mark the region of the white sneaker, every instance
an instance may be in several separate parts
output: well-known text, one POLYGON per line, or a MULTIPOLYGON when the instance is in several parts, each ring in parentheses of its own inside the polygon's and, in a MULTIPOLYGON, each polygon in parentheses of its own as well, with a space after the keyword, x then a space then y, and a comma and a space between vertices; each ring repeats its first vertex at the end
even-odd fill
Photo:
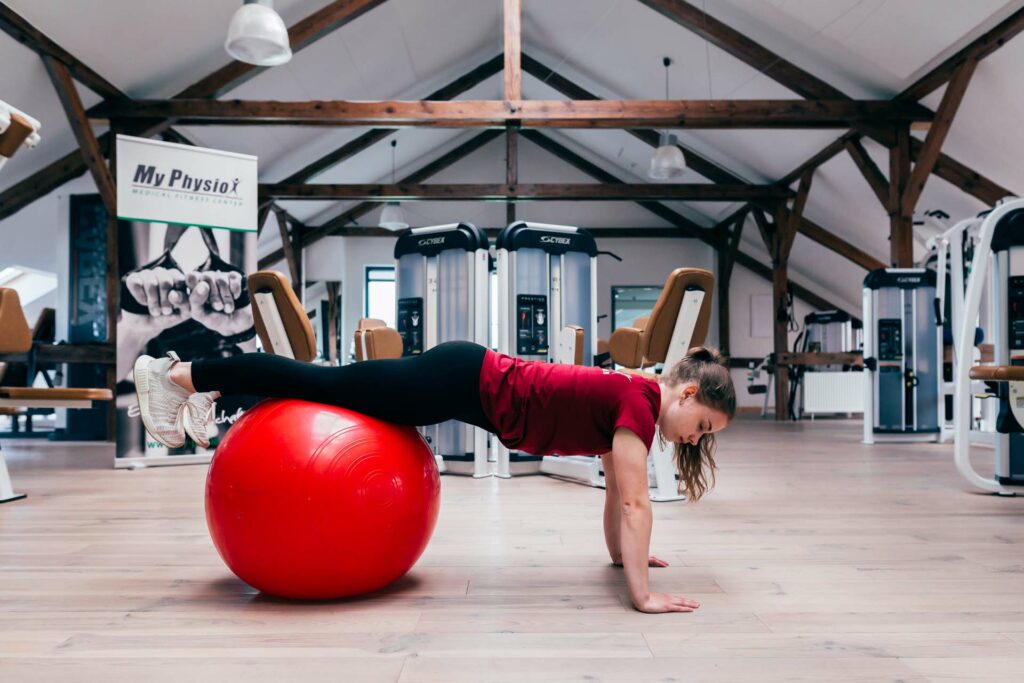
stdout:
POLYGON ((140 356, 134 364, 133 374, 142 420, 147 431, 159 442, 171 448, 179 448, 185 444, 185 435, 182 417, 182 407, 190 395, 187 390, 170 381, 169 372, 172 366, 181 360, 173 351, 168 353, 166 358, 155 359, 147 355, 140 356))
POLYGON ((211 439, 217 435, 218 430, 212 419, 215 401, 220 395, 216 392, 201 392, 191 395, 185 403, 182 415, 184 430, 195 443, 205 449, 209 448, 211 439))

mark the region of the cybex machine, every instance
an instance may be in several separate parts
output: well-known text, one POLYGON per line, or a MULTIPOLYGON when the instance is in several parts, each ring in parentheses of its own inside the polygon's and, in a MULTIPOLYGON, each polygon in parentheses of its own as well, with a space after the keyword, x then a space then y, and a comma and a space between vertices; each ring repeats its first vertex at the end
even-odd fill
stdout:
MULTIPOLYGON (((519 221, 511 224, 500 232, 497 239, 498 315, 499 325, 498 352, 534 361, 553 361, 566 355, 566 350, 558 351, 565 326, 574 325, 583 329, 583 365, 592 365, 596 349, 596 257, 598 252, 595 240, 586 230, 580 228, 519 221)), ((496 475, 502 477, 543 471, 541 456, 511 450, 498 445, 496 475)), ((587 456, 587 466, 599 466, 599 459, 587 456)), ((570 461, 564 457, 548 459, 570 461)))
MULTIPOLYGON (((407 229, 400 233, 395 247, 397 312, 396 325, 403 341, 403 356, 418 355, 444 341, 462 340, 487 345, 489 329, 489 245, 487 235, 473 224, 460 223, 407 229)), ((442 458, 443 471, 480 477, 488 476, 487 434, 484 430, 455 421, 423 428, 436 454, 442 458)))
POLYGON ((863 299, 864 334, 864 443, 871 444, 878 438, 918 440, 936 440, 939 432, 938 397, 942 381, 940 362, 942 339, 935 308, 936 275, 932 270, 917 268, 905 269, 889 268, 872 271, 864 280, 863 299))
POLYGON ((954 390, 954 425, 955 463, 961 474, 973 485, 982 490, 1003 495, 1014 495, 1015 491, 1006 487, 1024 485, 1024 349, 1024 199, 1009 198, 1004 200, 985 216, 980 228, 968 279, 962 314, 956 334, 956 348, 960 357, 955 365, 954 390), (974 416, 972 400, 973 395, 998 399, 999 411, 996 421, 994 478, 983 476, 973 468, 970 457, 974 416), (986 279, 991 311, 989 323, 994 351, 993 365, 974 365, 967 353, 975 344, 986 279))

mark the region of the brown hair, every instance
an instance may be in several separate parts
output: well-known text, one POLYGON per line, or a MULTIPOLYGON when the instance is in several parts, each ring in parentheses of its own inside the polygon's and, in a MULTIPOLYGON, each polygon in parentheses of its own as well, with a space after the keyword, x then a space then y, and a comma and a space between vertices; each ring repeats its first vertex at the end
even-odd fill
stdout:
MULTIPOLYGON (((669 388, 684 384, 694 384, 698 388, 695 397, 702 405, 724 413, 730 422, 736 413, 736 394, 725 356, 715 349, 703 347, 694 347, 671 370, 662 374, 662 380, 669 388)), ((714 458, 716 447, 715 434, 708 433, 701 436, 696 445, 684 443, 674 445, 676 465, 680 480, 679 491, 685 494, 689 501, 694 502, 698 500, 714 486, 716 465, 714 458)))

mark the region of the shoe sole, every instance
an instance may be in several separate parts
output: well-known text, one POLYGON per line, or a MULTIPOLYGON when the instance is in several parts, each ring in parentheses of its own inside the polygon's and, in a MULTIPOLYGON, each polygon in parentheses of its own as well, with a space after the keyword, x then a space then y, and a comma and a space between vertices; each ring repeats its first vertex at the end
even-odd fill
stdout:
POLYGON ((149 409, 148 402, 150 390, 148 378, 148 363, 155 360, 146 356, 141 356, 135 362, 133 368, 133 377, 140 408, 140 416, 146 429, 150 436, 162 444, 170 448, 179 448, 184 445, 184 441, 178 444, 170 443, 160 436, 149 418, 149 409))

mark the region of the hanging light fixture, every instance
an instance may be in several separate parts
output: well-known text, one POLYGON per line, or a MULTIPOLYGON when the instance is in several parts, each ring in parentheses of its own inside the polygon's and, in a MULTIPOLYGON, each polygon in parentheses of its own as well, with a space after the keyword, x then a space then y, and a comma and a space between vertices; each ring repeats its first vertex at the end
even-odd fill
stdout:
POLYGON ((273 8, 273 0, 244 0, 244 4, 234 14, 229 25, 225 48, 231 57, 242 62, 259 66, 276 66, 288 62, 292 56, 287 28, 281 18, 273 8))
MULTIPOLYGON (((393 201, 387 203, 382 211, 379 223, 381 227, 394 231, 398 231, 403 230, 409 227, 405 214, 401 206, 398 202, 393 201)), ((395 185, 395 157, 397 140, 391 140, 392 156, 392 172, 391 177, 392 185, 395 185)))
MULTIPOLYGON (((679 176, 686 170, 686 163, 682 150, 678 147, 676 135, 663 130, 659 140, 659 145, 652 156, 648 173, 649 177, 654 180, 665 181, 679 176)), ((665 70, 665 99, 669 100, 669 67, 673 61, 668 57, 663 57, 663 63, 665 70)))

